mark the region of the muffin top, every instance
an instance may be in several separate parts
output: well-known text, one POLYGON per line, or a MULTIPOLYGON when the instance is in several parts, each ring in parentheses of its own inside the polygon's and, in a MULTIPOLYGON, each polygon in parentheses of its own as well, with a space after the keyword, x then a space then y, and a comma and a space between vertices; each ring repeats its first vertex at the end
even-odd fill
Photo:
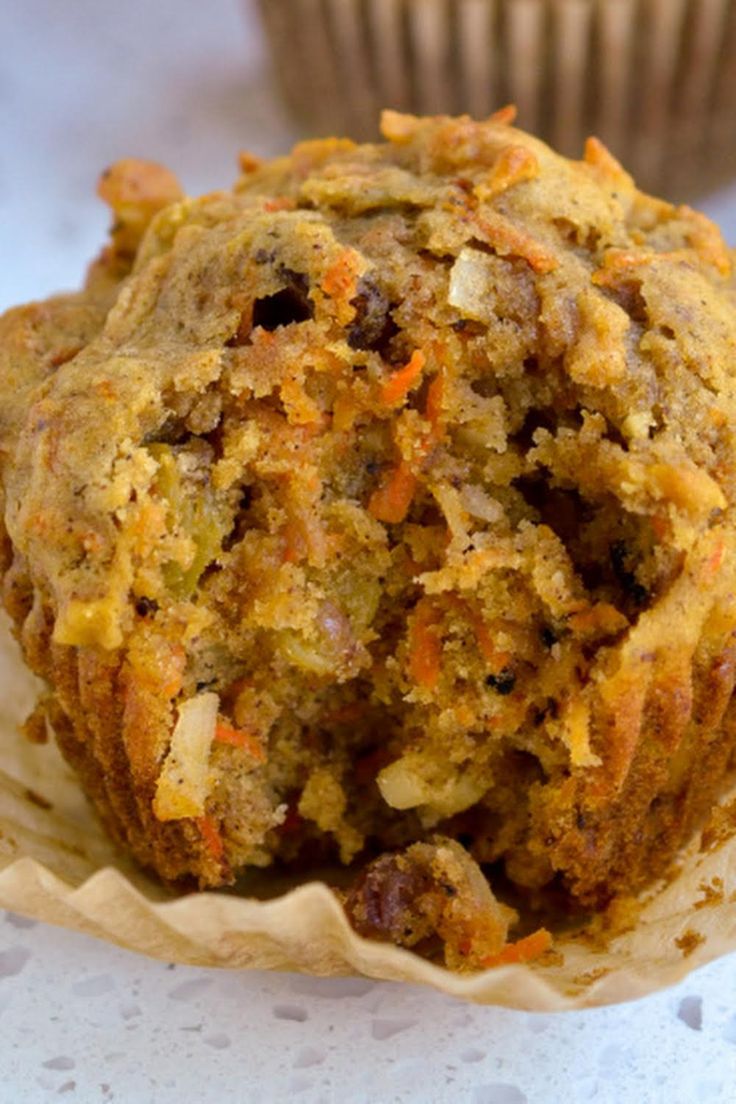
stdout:
POLYGON ((732 593, 736 331, 731 258, 716 228, 702 214, 643 195, 600 143, 591 138, 580 163, 566 160, 498 115, 484 122, 442 117, 422 119, 386 112, 383 145, 334 140, 300 143, 289 156, 265 165, 246 155, 235 188, 189 200, 165 171, 131 161, 112 168, 101 187, 118 217, 111 242, 79 294, 12 312, 3 320, 0 427, 7 533, 51 619, 54 645, 111 650, 132 646, 142 629, 183 649, 181 696, 225 690, 249 671, 281 687, 290 708, 326 687, 353 684, 393 717, 400 739, 378 777, 383 800, 394 809, 423 808, 440 820, 467 808, 488 788, 488 755, 477 751, 498 736, 539 757, 548 773, 563 762, 620 785, 630 759, 635 721, 614 710, 657 659, 687 667, 706 628, 720 639, 735 623, 732 593))

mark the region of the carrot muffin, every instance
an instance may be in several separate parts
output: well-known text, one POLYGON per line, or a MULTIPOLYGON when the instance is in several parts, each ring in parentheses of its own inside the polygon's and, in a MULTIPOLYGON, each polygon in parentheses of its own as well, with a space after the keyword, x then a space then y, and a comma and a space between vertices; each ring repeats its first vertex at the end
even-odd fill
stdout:
POLYGON ((736 338, 731 259, 715 226, 696 212, 647 197, 594 138, 581 162, 567 161, 510 124, 510 116, 419 119, 387 112, 380 145, 333 140, 302 143, 287 157, 264 165, 246 155, 233 190, 185 199, 170 173, 144 162, 122 161, 102 176, 101 193, 116 214, 110 244, 91 268, 84 291, 12 310, 0 322, 0 453, 4 506, 4 598, 28 662, 49 686, 27 730, 42 739, 48 723, 112 834, 164 880, 220 887, 251 867, 337 859, 362 869, 344 900, 352 922, 364 934, 424 948, 440 938, 450 966, 498 961, 515 914, 493 896, 488 884, 508 890, 522 913, 552 899, 569 909, 598 908, 660 875, 718 795, 736 743, 734 550, 736 338))

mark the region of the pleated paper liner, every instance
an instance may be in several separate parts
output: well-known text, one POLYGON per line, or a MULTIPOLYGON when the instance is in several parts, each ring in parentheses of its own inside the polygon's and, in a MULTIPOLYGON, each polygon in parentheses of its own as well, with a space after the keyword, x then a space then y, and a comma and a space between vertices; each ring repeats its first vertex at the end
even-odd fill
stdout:
POLYGON ((696 967, 736 948, 736 838, 715 843, 725 832, 711 833, 713 846, 701 852, 694 843, 676 879, 649 896, 634 930, 618 935, 604 950, 585 939, 557 938, 552 962, 501 966, 472 976, 454 975, 402 949, 363 940, 351 930, 333 893, 325 884, 310 880, 283 893, 283 879, 267 871, 259 875, 259 898, 212 892, 174 896, 134 866, 108 839, 54 745, 30 745, 17 729, 38 689, 22 665, 4 623, 0 627, 0 681, 2 760, 0 775, 0 907, 101 938, 127 948, 166 961, 236 969, 251 968, 291 970, 325 976, 357 973, 373 978, 426 984, 458 998, 521 1009, 549 1011, 613 1003, 642 996, 678 981, 696 967))
POLYGON ((736 0, 259 0, 279 78, 288 102, 312 134, 341 133, 359 139, 374 138, 381 107, 426 114, 466 112, 480 118, 508 102, 517 104, 519 126, 538 134, 567 156, 579 157, 588 134, 598 135, 630 170, 642 188, 676 198, 696 195, 736 174, 736 0))

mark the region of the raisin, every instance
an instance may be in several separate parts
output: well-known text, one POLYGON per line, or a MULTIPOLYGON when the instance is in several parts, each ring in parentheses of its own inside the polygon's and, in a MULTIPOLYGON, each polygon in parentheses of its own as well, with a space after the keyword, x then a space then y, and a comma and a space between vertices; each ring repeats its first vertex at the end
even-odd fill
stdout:
POLYGON ((364 278, 359 281, 357 295, 350 301, 355 309, 355 316, 348 330, 347 339, 350 347, 357 350, 374 351, 384 354, 392 338, 398 333, 398 329, 390 314, 391 305, 385 293, 371 280, 364 278))
POLYGON ((367 867, 348 895, 345 907, 354 928, 363 936, 393 941, 400 943, 407 940, 407 927, 412 931, 417 921, 416 910, 418 901, 431 887, 431 879, 421 865, 409 863, 401 856, 387 854, 381 856, 367 867))
POLYGON ((159 605, 157 601, 146 596, 142 596, 137 600, 135 605, 136 613, 141 617, 147 617, 157 612, 159 608, 159 605))
POLYGON ((485 678, 486 685, 494 690, 499 694, 503 696, 509 695, 514 689, 516 682, 516 676, 510 668, 505 668, 497 674, 490 674, 485 678))

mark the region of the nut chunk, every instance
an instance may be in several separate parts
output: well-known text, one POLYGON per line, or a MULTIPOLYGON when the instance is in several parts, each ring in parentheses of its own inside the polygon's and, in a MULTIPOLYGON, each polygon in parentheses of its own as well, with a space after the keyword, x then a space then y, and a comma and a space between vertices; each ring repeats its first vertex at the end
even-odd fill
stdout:
POLYGON ((506 942, 509 924, 516 918, 515 912, 497 901, 480 869, 459 843, 439 835, 430 842, 415 843, 402 852, 383 855, 366 867, 347 895, 344 908, 352 925, 361 936, 412 947, 436 937, 443 943, 445 964, 451 969, 475 969, 498 954, 506 942))

